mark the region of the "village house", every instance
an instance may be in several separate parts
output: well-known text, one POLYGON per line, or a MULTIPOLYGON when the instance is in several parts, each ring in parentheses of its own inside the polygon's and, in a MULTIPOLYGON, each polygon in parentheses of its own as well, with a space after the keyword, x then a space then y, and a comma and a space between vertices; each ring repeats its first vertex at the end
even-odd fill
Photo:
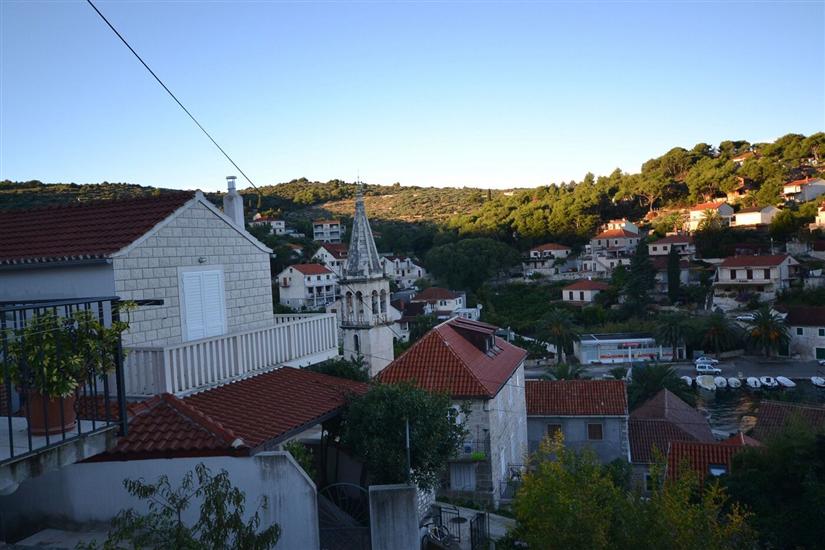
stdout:
POLYGON ((683 441, 671 441, 668 448, 665 476, 667 480, 677 480, 685 471, 692 471, 697 477, 699 482, 703 484, 708 477, 712 479, 731 474, 733 467, 733 457, 747 447, 762 446, 758 441, 740 432, 727 439, 717 442, 683 441))
POLYGON ((783 196, 786 201, 800 203, 812 200, 822 195, 825 191, 825 181, 821 178, 816 178, 806 177, 806 178, 795 180, 784 184, 783 189, 783 196))
POLYGON ((817 210, 817 215, 814 222, 808 225, 810 230, 820 230, 825 228, 825 204, 820 204, 817 210))
POLYGON ((385 274, 401 289, 412 288, 417 280, 428 277, 425 269, 411 257, 403 256, 382 256, 381 259, 385 274))
POLYGON ((260 216, 260 214, 256 214, 250 224, 252 226, 267 226, 272 234, 280 236, 286 234, 287 230, 286 229, 285 221, 273 218, 260 216))
POLYGON ((475 321, 479 320, 482 307, 480 304, 473 308, 467 306, 466 293, 462 291, 454 291, 439 287, 429 287, 411 296, 410 303, 427 303, 431 305, 433 314, 440 320, 444 320, 456 316, 475 321))
POLYGON ((533 248, 529 251, 529 259, 563 259, 568 257, 572 250, 570 247, 555 243, 546 243, 533 248))
POLYGON ((650 475, 650 467, 660 459, 665 459, 672 441, 713 442, 714 438, 709 424, 703 415, 667 389, 662 389, 653 397, 631 412, 629 422, 629 435, 631 462, 635 484, 647 492, 652 490, 654 481, 650 475))
POLYGON ((736 308, 740 304, 738 300, 744 295, 754 295, 761 301, 767 301, 775 299, 777 292, 789 287, 792 281, 799 278, 799 264, 792 256, 785 254, 779 255, 749 256, 739 256, 727 257, 718 265, 714 283, 714 306, 727 310, 736 308))
POLYGON ((762 207, 756 207, 744 208, 735 213, 730 222, 731 227, 762 227, 770 225, 773 219, 780 210, 774 206, 769 205, 762 207))
POLYGON ((582 334, 579 341, 574 342, 574 355, 582 365, 600 364, 629 363, 656 361, 669 361, 685 358, 685 349, 682 344, 676 348, 677 358, 672 358, 673 350, 671 346, 663 346, 657 343, 653 335, 646 333, 609 333, 605 334, 582 334))
POLYGON ((625 218, 619 219, 613 219, 608 221, 602 225, 601 230, 604 231, 610 231, 619 229, 623 229, 633 233, 640 233, 638 226, 634 222, 630 221, 625 218))
MULTIPOLYGON (((669 287, 669 258, 666 256, 656 256, 651 259, 651 264, 655 270, 654 283, 654 291, 660 294, 667 294, 669 287)), ((684 258, 678 259, 679 283, 683 287, 699 281, 691 281, 690 261, 684 258)))
POLYGON ((752 151, 746 151, 735 156, 731 159, 739 168, 748 160, 755 157, 755 153, 752 151))
POLYGON ((573 305, 588 305, 594 303, 596 296, 601 292, 609 289, 609 284, 600 281, 586 280, 581 280, 573 283, 562 288, 562 299, 565 303, 569 303, 573 305))
POLYGON ((734 204, 738 203, 758 189, 758 187, 754 181, 741 177, 737 177, 737 185, 731 190, 726 193, 727 202, 734 204))
POLYGON ((675 235, 670 235, 647 244, 648 250, 650 256, 666 256, 670 253, 671 249, 675 249, 680 256, 694 257, 696 250, 694 240, 692 236, 688 234, 677 234, 675 235))
POLYGON ((345 227, 340 220, 319 219, 313 221, 313 240, 326 243, 341 243, 345 232, 345 227))
POLYGON ((819 306, 788 306, 786 310, 785 323, 788 328, 788 334, 790 338, 788 353, 795 358, 798 354, 800 359, 806 360, 817 359, 825 359, 825 307, 819 306))
POLYGON ((450 462, 444 486, 439 493, 454 498, 467 498, 485 501, 497 507, 502 498, 509 496, 510 482, 521 475, 527 443, 527 429, 523 365, 527 352, 496 336, 497 327, 456 317, 438 325, 380 373, 379 378, 384 384, 409 381, 429 391, 449 393, 457 409, 469 404, 468 414, 459 416, 468 433, 455 458, 450 462))
POLYGON ((590 251, 593 252, 607 250, 619 250, 633 252, 640 241, 640 237, 639 233, 623 228, 616 228, 603 231, 592 238, 590 242, 590 251))
POLYGON ((310 259, 320 262, 334 273, 338 278, 342 277, 346 266, 346 260, 348 252, 348 245, 340 243, 323 243, 317 250, 310 259))
POLYGON ((334 302, 339 297, 338 280, 336 274, 323 265, 315 263, 295 264, 287 267, 277 276, 279 291, 279 303, 297 310, 323 310, 327 304, 334 302))
POLYGON ((529 278, 538 274, 544 276, 552 276, 561 273, 567 273, 578 271, 580 267, 578 261, 571 255, 572 249, 566 246, 555 243, 548 243, 538 246, 530 250, 527 256, 522 259, 522 268, 525 278, 529 278))
POLYGON ((606 229, 592 238, 585 248, 585 254, 582 258, 582 271, 606 276, 611 274, 614 269, 620 265, 629 265, 632 256, 640 241, 640 234, 632 229, 637 229, 635 225, 625 220, 615 220, 606 224, 613 229, 606 229))
POLYGON ((753 438, 761 442, 765 442, 795 422, 801 422, 816 431, 821 431, 825 426, 825 406, 819 404, 783 402, 765 399, 760 402, 756 423, 752 432, 753 438))
POLYGON ((717 216, 723 226, 729 225, 731 219, 734 214, 733 208, 724 201, 712 201, 695 205, 690 210, 686 229, 691 232, 695 232, 700 226, 705 221, 711 216, 717 216))
POLYGON ((590 449, 596 454, 602 464, 606 464, 616 459, 630 460, 628 433, 628 406, 625 381, 618 380, 528 380, 525 387, 529 452, 534 453, 543 439, 561 434, 566 447, 576 451, 590 449))

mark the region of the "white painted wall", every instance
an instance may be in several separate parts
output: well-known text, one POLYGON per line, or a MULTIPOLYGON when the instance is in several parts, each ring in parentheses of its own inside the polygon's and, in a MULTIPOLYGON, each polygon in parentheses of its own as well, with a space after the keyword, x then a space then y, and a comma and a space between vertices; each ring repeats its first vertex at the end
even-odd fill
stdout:
MULTIPOLYGON (((223 469, 228 470, 232 483, 246 494, 246 520, 256 509, 263 496, 268 500, 267 510, 259 510, 262 529, 277 522, 283 531, 277 549, 319 549, 316 486, 287 452, 266 452, 250 457, 207 457, 88 463, 77 464, 31 479, 10 495, 0 497, 0 517, 3 533, 12 540, 26 534, 27 528, 37 528, 50 523, 70 523, 109 522, 121 509, 132 508, 145 513, 147 506, 129 495, 121 483, 125 479, 143 478, 152 483, 162 474, 168 475, 172 487, 177 487, 183 476, 202 461, 215 473, 223 469)), ((183 517, 190 524, 195 521, 199 505, 195 502, 183 517)))

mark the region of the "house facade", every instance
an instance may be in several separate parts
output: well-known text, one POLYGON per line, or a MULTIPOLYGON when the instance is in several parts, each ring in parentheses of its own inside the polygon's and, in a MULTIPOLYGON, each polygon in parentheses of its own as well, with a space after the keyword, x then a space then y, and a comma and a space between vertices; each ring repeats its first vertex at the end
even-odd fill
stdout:
POLYGON ((338 280, 336 274, 321 264, 311 263, 307 264, 295 264, 287 267, 277 276, 279 291, 279 303, 297 310, 323 310, 327 304, 334 302, 339 297, 338 280))
POLYGON ((562 288, 562 299, 565 303, 569 303, 573 305, 588 305, 594 303, 596 296, 601 292, 609 289, 609 285, 605 282, 589 280, 581 280, 573 283, 562 288))
POLYGON ((287 233, 285 222, 284 220, 280 220, 273 218, 261 216, 257 213, 250 223, 251 226, 267 226, 271 233, 279 236, 287 233))
POLYGON ((593 450, 603 465, 617 459, 631 460, 628 435, 628 407, 625 382, 621 380, 528 380, 525 388, 527 412, 528 440, 529 452, 535 452, 544 438, 562 434, 565 446, 577 451, 585 449, 593 450))
POLYGON ((563 259, 568 257, 572 250, 570 247, 555 243, 546 243, 533 248, 529 251, 529 259, 563 259))
POLYGON ((472 308, 467 306, 466 293, 447 289, 439 287, 429 287, 411 296, 410 300, 411 304, 425 303, 430 305, 432 313, 440 320, 446 320, 453 316, 457 316, 474 321, 479 320, 482 307, 480 304, 472 308))
POLYGON ((527 449, 527 430, 524 367, 525 351, 512 345, 495 335, 496 327, 483 323, 456 318, 440 324, 415 343, 408 351, 388 366, 378 377, 385 383, 410 381, 429 391, 449 393, 458 409, 469 403, 469 412, 459 417, 468 433, 455 459, 450 462, 441 493, 452 497, 484 500, 496 506, 508 495, 509 483, 521 474, 527 449))
POLYGON ((345 226, 338 220, 319 219, 313 221, 313 240, 326 243, 341 243, 342 241, 345 230, 345 226))
POLYGON ((722 225, 729 225, 731 219, 734 214, 733 208, 724 201, 713 201, 695 205, 690 210, 686 229, 691 232, 695 232, 700 226, 709 216, 714 215, 718 217, 722 225))
POLYGON ((419 262, 410 257, 404 256, 382 256, 381 261, 386 275, 397 284, 400 289, 407 289, 413 287, 415 282, 420 279, 427 277, 427 273, 424 267, 421 266, 419 262))
MULTIPOLYGON (((669 258, 666 256, 657 256, 651 259, 651 264, 655 270, 654 283, 654 290, 660 294, 667 294, 669 287, 669 266, 668 268, 669 258)), ((692 284, 690 266, 690 262, 683 257, 678 260, 679 280, 679 285, 684 286, 692 284)))
POLYGON ((597 364, 632 363, 654 361, 670 361, 685 358, 685 349, 683 345, 676 348, 677 357, 673 358, 673 350, 671 346, 663 346, 657 343, 653 335, 646 333, 610 333, 606 334, 582 334, 579 341, 574 342, 574 354, 582 365, 597 364))
POLYGON ((786 201, 800 203, 809 201, 825 194, 825 181, 821 178, 811 178, 807 178, 796 180, 786 183, 783 187, 783 196, 786 201))
POLYGON ((347 245, 340 243, 323 243, 316 251, 310 259, 320 262, 334 273, 338 278, 342 277, 346 266, 346 260, 348 252, 347 245))
POLYGON ((731 309, 737 307, 738 303, 737 299, 743 295, 750 294, 754 295, 762 301, 766 301, 775 299, 777 292, 789 287, 791 282, 799 278, 799 264, 791 255, 784 254, 780 255, 748 256, 735 256, 726 258, 718 265, 714 283, 714 306, 724 309, 731 309))
POLYGON ((731 220, 730 225, 733 227, 757 227, 770 225, 776 215, 780 210, 774 206, 768 205, 769 206, 759 207, 744 208, 735 213, 731 220))
POLYGON ((693 257, 696 253, 696 249, 693 237, 687 234, 680 234, 676 235, 670 235, 652 242, 648 244, 648 251, 650 256, 666 256, 670 253, 671 249, 675 249, 680 256, 693 257))
POLYGON ((785 317, 785 321, 790 339, 788 351, 791 356, 798 356, 803 360, 825 359, 825 307, 817 306, 789 306, 785 317))

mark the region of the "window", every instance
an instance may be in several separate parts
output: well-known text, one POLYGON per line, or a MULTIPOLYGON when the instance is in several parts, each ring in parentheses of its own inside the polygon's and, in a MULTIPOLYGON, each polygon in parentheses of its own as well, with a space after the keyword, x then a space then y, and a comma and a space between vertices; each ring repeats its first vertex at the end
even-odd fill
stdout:
POLYGON ((796 333, 798 336, 802 336, 804 334, 804 330, 803 327, 797 327, 796 329, 796 333))
POLYGON ((823 337, 825 337, 825 328, 819 328, 818 331, 818 336, 823 337))
POLYGON ((225 334, 226 330, 225 300, 223 270, 198 270, 182 272, 180 276, 180 295, 182 300, 181 309, 184 323, 184 340, 189 341, 225 334))
POLYGON ((569 300, 574 300, 574 295, 573 291, 569 291, 569 300))
POLYGON ((588 436, 588 440, 594 441, 598 441, 603 439, 603 427, 601 423, 589 423, 587 426, 588 436))
POLYGON ((562 426, 561 424, 548 424, 546 431, 547 436, 551 438, 555 438, 559 434, 563 435, 562 426))
POLYGON ((580 291, 580 301, 584 301, 585 297, 584 299, 584 292, 582 291, 580 291))
POLYGON ((387 313, 387 308, 386 291, 382 289, 380 293, 380 312, 383 314, 387 313))
POLYGON ((737 277, 737 270, 733 269, 731 269, 730 272, 730 278, 731 280, 735 280, 737 277))
POLYGON ((371 314, 376 316, 379 312, 379 300, 377 291, 373 290, 371 296, 371 314))
POLYGON ((658 251, 658 247, 657 246, 653 246, 652 249, 654 251, 658 251))
POLYGON ((727 474, 727 466, 719 464, 709 464, 709 473, 711 476, 718 477, 727 474))
POLYGON ((753 270, 751 269, 747 269, 746 272, 746 276, 748 280, 752 280, 753 278, 753 270))
POLYGON ((450 489, 456 491, 474 491, 476 488, 476 463, 450 463, 450 489))
POLYGON ((360 342, 359 337, 356 333, 356 335, 353 335, 353 348, 356 354, 360 354, 360 342))
POLYGON ((771 273, 770 269, 764 269, 763 272, 764 275, 763 275, 765 279, 770 279, 771 277, 771 273))
POLYGON ((648 492, 652 492, 655 488, 655 485, 653 477, 648 473, 646 472, 644 475, 645 490, 648 492))

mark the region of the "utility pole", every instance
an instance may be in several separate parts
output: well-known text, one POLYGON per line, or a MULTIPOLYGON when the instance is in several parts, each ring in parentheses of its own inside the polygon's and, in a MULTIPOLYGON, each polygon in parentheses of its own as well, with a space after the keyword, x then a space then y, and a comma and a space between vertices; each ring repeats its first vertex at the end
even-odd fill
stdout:
POLYGON ((405 418, 406 445, 406 456, 407 478, 407 483, 409 484, 411 480, 411 470, 410 447, 410 441, 409 422, 407 418, 405 418))

